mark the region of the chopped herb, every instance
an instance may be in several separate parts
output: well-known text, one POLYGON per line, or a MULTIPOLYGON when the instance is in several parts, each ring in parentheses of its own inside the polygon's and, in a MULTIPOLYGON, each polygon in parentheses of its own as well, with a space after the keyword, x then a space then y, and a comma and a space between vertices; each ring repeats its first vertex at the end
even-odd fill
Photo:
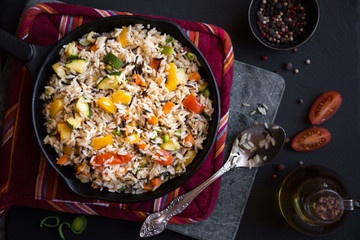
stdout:
POLYGON ((126 190, 126 187, 124 186, 120 188, 119 191, 121 191, 121 192, 126 190))
POLYGON ((62 226, 65 225, 67 225, 70 229, 71 227, 70 223, 66 222, 62 222, 59 226, 58 230, 60 237, 64 240, 65 240, 65 238, 62 231, 62 226))
POLYGON ((172 36, 169 36, 166 40, 165 42, 166 44, 173 43, 174 43, 174 40, 172 36))
POLYGON ((55 216, 50 216, 43 218, 40 224, 40 227, 46 226, 47 227, 55 227, 59 226, 60 222, 60 221, 59 217, 55 216), (50 219, 55 219, 56 221, 56 223, 54 224, 50 224, 45 222, 50 219))
POLYGON ((193 53, 189 52, 188 51, 187 56, 189 60, 194 60, 195 59, 195 55, 193 53))

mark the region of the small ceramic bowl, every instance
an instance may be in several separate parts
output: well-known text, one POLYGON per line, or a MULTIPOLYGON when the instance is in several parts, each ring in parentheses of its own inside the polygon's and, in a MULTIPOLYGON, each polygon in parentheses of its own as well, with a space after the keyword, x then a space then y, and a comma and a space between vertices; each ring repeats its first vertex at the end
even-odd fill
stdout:
POLYGON ((272 49, 279 50, 288 50, 293 49, 298 47, 304 43, 312 36, 316 29, 319 21, 320 15, 320 11, 319 7, 318 0, 281 0, 275 1, 280 4, 279 9, 285 9, 283 3, 287 1, 287 4, 295 2, 296 3, 300 3, 305 10, 306 15, 305 18, 306 23, 303 28, 300 34, 293 38, 293 40, 291 41, 274 42, 269 40, 269 36, 266 31, 263 31, 262 24, 258 18, 258 12, 261 6, 265 2, 274 2, 274 0, 252 0, 248 12, 248 17, 250 28, 256 38, 264 45, 272 49))

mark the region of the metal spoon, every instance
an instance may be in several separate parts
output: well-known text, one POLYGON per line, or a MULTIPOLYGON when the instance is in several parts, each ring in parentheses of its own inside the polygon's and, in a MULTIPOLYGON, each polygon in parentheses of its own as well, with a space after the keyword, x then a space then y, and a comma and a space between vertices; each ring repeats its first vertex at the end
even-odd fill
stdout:
POLYGON ((274 159, 281 150, 284 144, 286 137, 284 129, 277 125, 264 123, 248 128, 241 132, 234 142, 229 158, 219 170, 206 181, 194 189, 174 199, 166 209, 149 215, 144 222, 140 231, 140 237, 148 237, 156 235, 162 232, 165 228, 169 220, 174 216, 182 212, 200 192, 225 173, 230 170, 236 167, 249 167, 247 168, 264 166, 274 159))

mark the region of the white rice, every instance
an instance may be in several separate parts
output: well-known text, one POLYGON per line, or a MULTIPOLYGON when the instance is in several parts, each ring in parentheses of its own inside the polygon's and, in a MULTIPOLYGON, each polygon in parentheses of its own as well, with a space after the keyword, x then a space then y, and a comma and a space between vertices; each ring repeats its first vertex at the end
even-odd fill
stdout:
POLYGON ((208 124, 214 110, 210 99, 197 90, 205 80, 193 81, 187 79, 185 83, 181 83, 171 92, 164 86, 169 73, 169 63, 173 61, 178 68, 183 67, 188 76, 199 70, 200 65, 196 57, 192 62, 187 57, 183 46, 175 39, 167 43, 168 35, 160 33, 155 29, 138 24, 128 27, 129 32, 128 37, 130 44, 123 47, 117 38, 125 28, 117 28, 112 32, 99 34, 95 33, 97 50, 93 51, 78 48, 78 58, 86 59, 86 70, 81 74, 64 66, 71 61, 65 53, 69 45, 64 45, 60 52, 59 64, 65 69, 66 77, 60 78, 53 74, 50 79, 41 98, 46 101, 43 112, 46 120, 45 127, 49 135, 44 139, 44 143, 51 145, 60 156, 64 155, 64 147, 71 148, 70 163, 74 168, 84 167, 76 176, 83 182, 91 182, 93 188, 103 190, 104 188, 111 192, 121 192, 139 194, 145 191, 144 186, 150 183, 152 179, 159 178, 164 182, 185 172, 186 153, 191 150, 198 152, 206 138, 208 131, 208 124), (109 75, 104 58, 109 51, 124 62, 122 68, 113 71, 122 71, 118 79, 120 86, 116 89, 98 90, 97 86, 105 76, 117 81, 115 77, 109 75), (96 102, 100 99, 107 96, 111 101, 113 93, 119 90, 128 91, 132 96, 132 101, 129 105, 120 103, 115 105, 117 109, 115 114, 110 113, 101 108, 96 102), (161 146, 165 134, 180 143, 180 149, 171 152, 174 159, 173 165, 163 166, 157 160, 161 159, 166 160, 161 150, 161 146), (63 122, 76 114, 81 116, 82 120, 78 127, 72 130, 70 139, 60 140, 57 129, 58 123, 63 122), (93 166, 97 155, 108 153, 123 155, 130 154, 136 155, 131 161, 124 164, 110 165, 113 157, 106 160, 102 166, 93 166), (209 119, 200 114, 195 114, 182 105, 182 101, 190 94, 194 94, 199 102, 205 107, 204 112, 209 119), (76 102, 82 95, 91 106, 91 119, 75 110, 76 102), (92 147, 92 139, 112 135, 113 143, 96 150, 92 147), (65 108, 51 118, 49 113, 50 103, 63 98, 65 108), (147 80, 148 87, 140 86, 135 83, 133 76, 136 69, 140 70, 142 77, 147 80), (142 150, 130 141, 136 141, 136 136, 126 137, 135 133, 148 145, 142 150), (168 114, 163 114, 163 107, 168 100, 176 105, 168 114), (162 47, 167 45, 174 48, 174 54, 169 55, 161 53, 162 47), (150 65, 153 58, 162 59, 158 69, 152 69, 150 65), (147 122, 152 115, 158 116, 159 124, 155 126, 147 122), (184 140, 190 131, 195 140, 194 146, 184 140), (114 134, 115 130, 123 131, 121 136, 114 134), (126 127, 120 124, 126 117, 126 127))

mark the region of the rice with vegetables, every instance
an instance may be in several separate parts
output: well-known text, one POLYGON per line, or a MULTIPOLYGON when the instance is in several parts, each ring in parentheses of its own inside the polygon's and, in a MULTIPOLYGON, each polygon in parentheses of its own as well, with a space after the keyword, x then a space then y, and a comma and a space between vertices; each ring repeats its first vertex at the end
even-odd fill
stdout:
POLYGON ((57 163, 61 165, 70 165, 75 168, 77 178, 83 182, 91 182, 93 188, 102 190, 107 189, 111 192, 122 192, 136 194, 157 189, 164 182, 186 172, 186 167, 195 157, 208 133, 208 123, 213 113, 212 102, 209 97, 208 83, 202 78, 198 71, 200 66, 196 56, 171 36, 159 32, 155 29, 138 24, 115 29, 109 33, 100 33, 90 32, 81 38, 64 46, 60 52, 60 60, 52 66, 55 72, 51 77, 41 97, 45 102, 43 111, 46 121, 45 126, 48 133, 43 142, 51 145, 59 155, 57 163))

